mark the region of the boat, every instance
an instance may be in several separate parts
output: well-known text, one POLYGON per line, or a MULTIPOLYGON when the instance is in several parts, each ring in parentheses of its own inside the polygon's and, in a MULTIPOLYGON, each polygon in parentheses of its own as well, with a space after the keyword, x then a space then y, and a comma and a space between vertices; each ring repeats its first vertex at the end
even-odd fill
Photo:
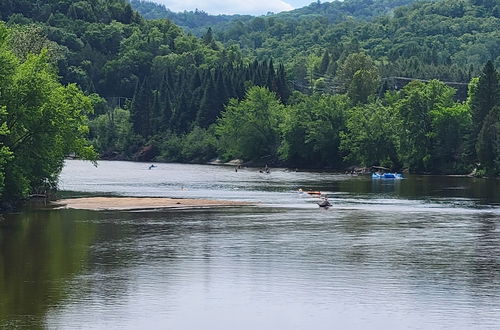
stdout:
POLYGON ((312 195, 316 195, 321 196, 322 193, 319 191, 306 191, 307 194, 312 195))
POLYGON ((372 173, 372 179, 403 179, 403 175, 399 173, 372 173))
POLYGON ((323 199, 319 202, 317 203, 319 207, 323 208, 327 208, 333 205, 327 200, 329 199, 325 198, 323 199))

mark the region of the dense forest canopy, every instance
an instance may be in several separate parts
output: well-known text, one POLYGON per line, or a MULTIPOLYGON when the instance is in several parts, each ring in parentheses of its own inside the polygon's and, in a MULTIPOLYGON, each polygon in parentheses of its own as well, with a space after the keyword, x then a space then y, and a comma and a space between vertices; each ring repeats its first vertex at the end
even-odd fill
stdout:
POLYGON ((65 156, 72 153, 84 158, 93 159, 96 155, 87 140, 88 126, 88 116, 92 111, 92 101, 74 84, 63 86, 58 82, 56 73, 48 58, 47 50, 43 50, 37 54, 24 53, 18 48, 15 40, 10 42, 11 32, 0 22, 0 200, 11 200, 27 196, 32 193, 46 191, 56 186, 58 173, 62 168, 65 156))
POLYGON ((191 11, 186 11, 178 13, 172 11, 165 7, 165 5, 150 1, 144 0, 129 0, 132 7, 136 10, 146 19, 169 19, 177 25, 185 30, 198 36, 203 35, 209 27, 221 30, 228 26, 229 23, 233 21, 246 21, 254 18, 253 16, 247 15, 211 15, 199 10, 191 11))
MULTIPOLYGON (((311 5, 294 11, 259 17, 219 16, 215 18, 200 12, 175 14, 171 20, 185 19, 183 24, 192 25, 197 16, 203 18, 192 27, 204 30, 197 37, 167 19, 143 19, 126 0, 38 1, 0 1, 2 70, 3 87, 7 92, 0 93, 0 187, 4 187, 2 198, 25 196, 55 184, 65 154, 73 151, 92 159, 92 151, 83 139, 89 127, 92 144, 103 158, 195 162, 238 157, 248 161, 304 167, 341 168, 350 165, 377 165, 428 173, 465 173, 475 169, 481 174, 496 175, 500 174, 500 100, 498 68, 500 63, 500 1, 464 0, 415 1, 353 0, 311 5), (37 125, 55 126, 38 138, 37 125), (35 166, 44 156, 52 160, 43 167, 35 166), (215 22, 213 29, 204 25, 215 22), (27 97, 15 99, 16 93, 27 97), (39 79, 25 79, 30 75, 39 79)), ((132 0, 132 5, 150 9, 152 16, 158 6, 132 0)))
MULTIPOLYGON (((336 66, 351 53, 364 51, 377 61, 382 77, 404 77, 426 79, 439 79, 452 82, 463 83, 461 93, 465 95, 466 85, 471 78, 479 74, 481 67, 492 58, 496 67, 500 67, 500 1, 464 0, 419 1, 411 0, 392 1, 384 0, 351 0, 320 3, 314 2, 303 8, 277 14, 251 18, 232 16, 224 19, 198 12, 171 13, 162 6, 145 1, 132 0, 132 5, 140 11, 145 10, 156 13, 156 17, 167 17, 161 13, 169 12, 169 18, 176 22, 181 22, 180 17, 199 17, 197 25, 181 24, 190 31, 200 34, 210 26, 216 38, 226 44, 236 44, 241 48, 244 55, 259 60, 274 58, 284 63, 288 74, 293 78, 297 88, 313 88, 317 83, 321 89, 326 81, 329 88, 335 88, 336 66), (331 65, 319 68, 321 61, 325 62, 324 56, 331 65)), ((387 82, 402 87, 407 81, 395 79, 387 82)))
MULTIPOLYGON (((314 66, 314 61, 319 62, 324 53, 328 52, 331 61, 336 62, 353 52, 363 51, 379 62, 382 76, 401 76, 426 79, 436 78, 451 81, 468 82, 471 74, 477 74, 487 60, 492 59, 500 66, 500 4, 499 0, 487 1, 465 0, 443 0, 438 2, 428 1, 418 1, 411 5, 395 8, 390 15, 378 16, 369 21, 363 20, 355 16, 345 16, 340 20, 333 20, 327 15, 311 15, 294 17, 293 12, 267 17, 259 17, 246 22, 233 22, 229 28, 222 31, 216 31, 217 38, 227 43, 236 42, 246 54, 258 58, 281 58, 296 78, 306 78, 298 73, 307 71, 307 65, 314 66)), ((371 1, 367 0, 315 5, 319 8, 329 8, 336 5, 361 4, 360 8, 370 8, 370 4, 379 4, 382 8, 385 1, 371 1)), ((335 67, 331 67, 328 77, 335 75, 335 67)))
MULTIPOLYGON (((352 0, 348 1, 337 1, 321 3, 311 1, 311 4, 302 8, 280 13, 269 13, 266 17, 300 20, 309 20, 312 18, 319 18, 328 23, 339 22, 348 18, 353 17, 358 19, 369 20, 382 15, 389 13, 395 8, 413 3, 418 0, 381 0, 377 1, 369 0, 352 0)), ((199 10, 176 13, 168 9, 165 5, 154 2, 150 0, 129 0, 133 8, 139 12, 145 19, 153 19, 166 18, 190 32, 200 36, 210 27, 215 30, 219 31, 223 31, 229 27, 231 22, 235 22, 239 23, 253 21, 257 24, 262 19, 247 15, 211 15, 199 10)))

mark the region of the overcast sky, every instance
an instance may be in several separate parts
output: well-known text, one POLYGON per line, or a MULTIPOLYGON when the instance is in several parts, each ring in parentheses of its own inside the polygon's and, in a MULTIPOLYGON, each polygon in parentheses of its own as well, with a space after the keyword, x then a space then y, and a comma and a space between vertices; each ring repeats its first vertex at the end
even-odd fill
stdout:
POLYGON ((268 12, 275 12, 275 13, 302 7, 316 0, 152 0, 152 1, 163 4, 172 11, 177 12, 197 9, 202 10, 211 14, 251 14, 256 15, 265 14, 268 12))

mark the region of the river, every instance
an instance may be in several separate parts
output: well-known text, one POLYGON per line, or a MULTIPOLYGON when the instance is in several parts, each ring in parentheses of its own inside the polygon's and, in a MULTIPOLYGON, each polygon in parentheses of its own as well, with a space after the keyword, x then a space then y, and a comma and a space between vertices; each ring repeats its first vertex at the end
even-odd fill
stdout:
POLYGON ((466 329, 500 329, 500 181, 445 176, 410 176, 403 180, 373 180, 369 177, 272 169, 269 175, 253 169, 241 169, 236 173, 233 167, 171 164, 159 164, 149 171, 149 164, 126 162, 99 162, 98 168, 87 162, 73 160, 66 163, 59 182, 64 196, 111 195, 180 197, 222 199, 254 202, 256 206, 210 210, 107 212, 29 208, 17 213, 0 215, 0 328, 101 329, 466 329), (328 195, 333 205, 328 211, 318 207, 314 199, 298 189, 320 191, 328 195))

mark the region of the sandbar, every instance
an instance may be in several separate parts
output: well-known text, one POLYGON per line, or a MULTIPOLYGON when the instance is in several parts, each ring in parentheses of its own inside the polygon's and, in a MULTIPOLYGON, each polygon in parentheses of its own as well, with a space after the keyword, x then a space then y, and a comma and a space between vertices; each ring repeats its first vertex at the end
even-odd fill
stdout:
POLYGON ((106 210, 128 211, 137 210, 164 209, 186 209, 209 208, 248 206, 253 204, 244 202, 220 200, 196 199, 170 198, 131 197, 89 197, 85 198, 64 199, 53 202, 53 204, 61 208, 85 210, 93 210, 97 211, 106 210))

